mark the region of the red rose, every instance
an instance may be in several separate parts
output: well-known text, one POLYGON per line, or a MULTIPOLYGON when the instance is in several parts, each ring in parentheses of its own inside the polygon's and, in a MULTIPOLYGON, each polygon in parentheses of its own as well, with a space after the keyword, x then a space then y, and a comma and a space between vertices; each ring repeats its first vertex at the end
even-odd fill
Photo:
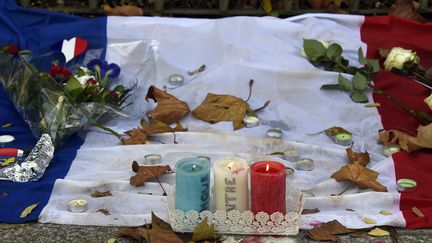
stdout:
POLYGON ((95 79, 91 78, 86 81, 87 85, 96 85, 98 83, 95 79))
POLYGON ((4 47, 4 51, 9 54, 13 55, 17 55, 20 50, 19 49, 16 45, 8 45, 4 47))
POLYGON ((65 67, 52 65, 50 71, 48 75, 55 78, 55 77, 66 78, 64 79, 69 79, 73 76, 71 72, 65 67))

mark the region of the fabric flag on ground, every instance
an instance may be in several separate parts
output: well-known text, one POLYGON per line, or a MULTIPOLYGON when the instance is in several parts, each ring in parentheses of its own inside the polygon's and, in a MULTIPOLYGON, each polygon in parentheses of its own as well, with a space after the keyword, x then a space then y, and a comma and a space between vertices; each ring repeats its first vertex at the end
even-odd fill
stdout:
MULTIPOLYGON (((213 161, 226 156, 237 155, 252 162, 267 159, 279 161, 295 169, 295 163, 268 154, 274 150, 297 149, 303 157, 315 159, 314 171, 296 171, 289 179, 288 191, 295 187, 314 193, 315 197, 307 198, 305 208, 318 208, 321 212, 302 216, 301 228, 310 228, 317 224, 337 219, 349 228, 366 228, 375 226, 362 221, 366 217, 375 220, 378 225, 390 225, 411 228, 432 227, 431 190, 427 185, 431 172, 432 154, 427 150, 411 153, 401 152, 387 158, 382 155, 382 146, 377 143, 379 129, 404 128, 414 133, 418 123, 409 115, 379 95, 368 94, 370 101, 382 103, 379 108, 369 108, 352 102, 345 92, 319 90, 322 84, 337 83, 338 73, 324 71, 315 67, 305 58, 300 55, 303 39, 319 39, 340 44, 351 64, 358 65, 357 51, 360 46, 370 58, 378 58, 377 49, 398 46, 414 50, 420 55, 422 66, 432 66, 431 24, 421 24, 392 17, 370 17, 346 15, 310 14, 283 19, 268 17, 240 17, 217 19, 162 18, 146 17, 107 17, 87 19, 72 16, 18 8, 12 1, 1 1, 0 6, 0 44, 18 43, 21 49, 32 49, 38 56, 48 52, 52 44, 75 37, 86 39, 90 49, 102 49, 108 62, 115 62, 122 67, 121 82, 135 80, 138 84, 135 103, 128 111, 134 118, 116 118, 105 124, 120 133, 137 127, 139 119, 156 105, 143 99, 150 84, 162 88, 170 74, 184 72, 206 65, 205 72, 179 88, 169 88, 168 92, 187 102, 192 109, 198 106, 208 93, 228 94, 247 99, 249 79, 254 79, 253 93, 249 103, 255 109, 271 99, 270 105, 259 114, 261 121, 260 126, 233 131, 231 122, 211 124, 194 119, 190 113, 181 123, 189 128, 189 132, 176 134, 177 144, 173 144, 172 133, 158 135, 153 138, 158 144, 124 146, 114 137, 95 128, 90 128, 85 135, 74 136, 56 151, 56 156, 41 181, 26 183, 0 182, 0 221, 14 223, 36 220, 46 223, 133 226, 149 222, 152 211, 166 218, 166 199, 157 183, 146 183, 145 187, 132 187, 129 182, 132 161, 143 162, 144 155, 152 153, 162 154, 163 162, 173 166, 181 158, 202 155, 209 156, 213 161), (355 151, 369 151, 372 160, 369 166, 380 174, 377 180, 388 188, 388 192, 363 191, 353 187, 341 196, 330 196, 344 190, 348 186, 330 178, 331 174, 347 162, 345 148, 336 144, 324 134, 310 135, 333 126, 341 126, 353 133, 355 151), (67 210, 67 202, 75 197, 89 200, 89 210, 83 214, 72 213, 67 210), (395 181, 400 178, 412 178, 419 183, 415 193, 398 193, 395 181), (268 128, 280 128, 284 133, 283 141, 264 138, 268 128), (26 218, 19 217, 22 210, 33 203, 39 203, 38 207, 26 218), (91 192, 110 190, 111 197, 91 198, 91 192), (412 206, 419 208, 426 217, 420 218, 411 213, 412 206), (384 216, 378 213, 382 210, 390 211, 392 215, 384 216), (112 214, 105 215, 96 211, 103 208, 112 214)), ((375 84, 401 99, 409 106, 430 112, 422 100, 431 93, 428 89, 407 78, 381 71, 375 78, 375 84)), ((0 135, 11 134, 17 138, 11 146, 30 149, 36 140, 15 110, 2 88, 0 94, 0 123, 14 122, 13 128, 0 128, 0 135)), ((162 177, 163 183, 174 184, 174 174, 162 177)))

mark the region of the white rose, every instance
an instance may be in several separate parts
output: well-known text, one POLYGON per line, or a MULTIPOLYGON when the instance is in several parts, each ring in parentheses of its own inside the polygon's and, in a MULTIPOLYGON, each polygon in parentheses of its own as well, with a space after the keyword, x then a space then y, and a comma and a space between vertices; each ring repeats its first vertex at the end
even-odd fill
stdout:
POLYGON ((424 99, 424 102, 428 105, 431 110, 432 110, 432 92, 431 95, 428 97, 424 99))
POLYGON ((396 69, 403 70, 403 67, 405 63, 410 62, 417 64, 418 64, 420 60, 416 53, 411 50, 407 50, 399 47, 396 47, 392 48, 386 59, 384 63, 384 66, 386 71, 390 71, 394 68, 396 69))

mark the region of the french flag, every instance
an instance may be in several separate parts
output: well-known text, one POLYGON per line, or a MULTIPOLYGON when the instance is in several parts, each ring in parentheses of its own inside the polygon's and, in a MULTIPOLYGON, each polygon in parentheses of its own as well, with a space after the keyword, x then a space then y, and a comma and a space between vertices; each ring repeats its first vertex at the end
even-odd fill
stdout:
MULTIPOLYGON (((379 94, 368 94, 369 101, 380 103, 380 107, 367 107, 352 102, 345 92, 319 90, 322 84, 337 83, 338 73, 324 71, 315 67, 300 54, 304 39, 318 39, 340 44, 344 50, 344 55, 352 65, 359 65, 356 52, 360 46, 368 58, 378 58, 378 48, 402 47, 416 51, 425 67, 432 67, 432 24, 424 24, 389 16, 366 16, 319 14, 309 14, 283 19, 271 17, 239 17, 216 19, 167 18, 163 17, 102 17, 91 19, 56 13, 19 8, 10 0, 0 2, 0 45, 17 43, 21 49, 32 49, 34 56, 45 56, 57 42, 78 37, 88 42, 87 51, 96 51, 110 63, 115 62, 122 67, 120 82, 138 82, 133 105, 128 108, 129 118, 120 117, 107 121, 105 125, 121 133, 137 127, 141 118, 156 105, 144 100, 147 89, 152 85, 163 88, 169 75, 195 69, 205 64, 207 70, 181 87, 168 89, 168 92, 187 102, 192 110, 198 106, 208 93, 228 94, 247 99, 249 79, 255 80, 250 105, 259 108, 266 100, 271 100, 270 105, 259 114, 261 121, 260 126, 233 131, 231 122, 211 124, 194 119, 190 113, 181 123, 189 128, 188 132, 176 134, 177 145, 171 133, 155 135, 152 139, 158 143, 141 145, 121 145, 116 138, 95 128, 90 128, 69 138, 62 146, 56 149, 55 156, 44 175, 39 181, 23 183, 0 181, 0 222, 19 223, 37 220, 44 223, 98 225, 135 226, 150 222, 152 211, 162 216, 167 214, 166 199, 157 183, 149 182, 142 188, 129 185, 132 161, 142 162, 146 154, 162 154, 162 163, 174 166, 176 161, 186 157, 205 155, 215 161, 222 157, 236 155, 252 162, 265 158, 279 161, 295 169, 295 164, 277 157, 264 157, 270 152, 288 148, 298 150, 302 156, 315 160, 315 169, 311 171, 296 171, 288 180, 289 186, 310 192, 315 196, 306 198, 305 208, 318 208, 321 212, 302 216, 301 228, 310 228, 319 223, 337 219, 348 228, 368 228, 377 225, 389 225, 410 228, 427 228, 432 226, 431 150, 423 150, 411 153, 400 152, 386 158, 382 153, 383 146, 377 143, 379 129, 402 129, 416 135, 418 123, 414 118, 379 94), (333 126, 343 127, 353 133, 355 151, 369 151, 372 160, 369 167, 379 173, 378 181, 387 187, 388 192, 364 191, 353 187, 341 196, 331 196, 344 190, 348 185, 332 180, 329 176, 347 162, 345 148, 336 144, 324 134, 308 135, 333 126), (416 192, 404 193, 397 192, 396 180, 409 177, 418 183, 416 192), (68 212, 67 202, 77 197, 89 201, 89 209, 83 213, 68 212), (281 129, 284 134, 283 140, 265 139, 265 131, 271 128, 281 129), (35 203, 39 204, 28 216, 21 218, 20 213, 27 207, 35 203), (98 198, 90 196, 95 191, 110 191, 113 196, 98 198), (417 207, 425 216, 420 218, 411 212, 412 207, 417 207), (365 224, 363 218, 372 218, 377 224, 365 224), (98 209, 107 209, 111 215, 101 214, 98 209), (378 214, 382 210, 390 211, 390 215, 385 216, 378 214)), ((412 108, 431 112, 423 100, 432 91, 408 78, 381 70, 374 78, 374 83, 412 108)), ((24 121, 18 114, 3 87, 0 87, 0 124, 13 123, 12 127, 0 128, 0 135, 11 135, 16 138, 7 147, 31 149, 37 141, 24 121)), ((174 174, 161 177, 163 183, 174 184, 174 174)))

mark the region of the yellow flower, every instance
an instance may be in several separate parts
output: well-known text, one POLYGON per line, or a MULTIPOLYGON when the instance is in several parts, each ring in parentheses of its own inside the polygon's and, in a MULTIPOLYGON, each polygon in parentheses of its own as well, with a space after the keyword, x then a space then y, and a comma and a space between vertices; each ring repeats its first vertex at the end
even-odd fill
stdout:
POLYGON ((384 63, 384 66, 386 71, 390 71, 394 68, 396 69, 403 70, 403 67, 405 63, 409 62, 413 63, 418 64, 420 60, 416 53, 411 50, 404 49, 399 47, 396 47, 392 48, 386 59, 384 63))
POLYGON ((424 99, 424 102, 428 105, 431 110, 432 110, 432 92, 431 95, 428 97, 424 99))

